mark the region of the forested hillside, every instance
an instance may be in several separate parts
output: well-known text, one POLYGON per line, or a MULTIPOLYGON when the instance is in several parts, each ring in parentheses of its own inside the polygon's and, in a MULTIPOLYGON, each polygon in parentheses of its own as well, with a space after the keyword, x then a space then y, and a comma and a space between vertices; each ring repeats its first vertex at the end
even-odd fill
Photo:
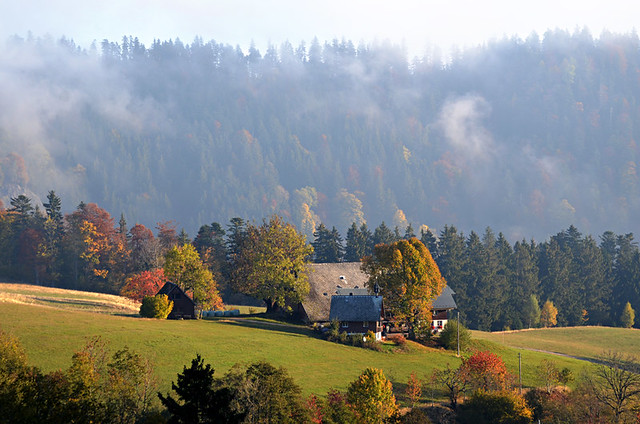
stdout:
POLYGON ((434 51, 411 60, 400 47, 382 44, 357 45, 346 39, 295 46, 286 42, 262 52, 196 39, 188 45, 178 40, 160 41, 146 47, 130 36, 81 49, 68 39, 11 39, 3 46, 0 62, 0 185, 5 206, 18 194, 43 197, 54 188, 70 211, 81 201, 95 202, 118 216, 122 211, 129 222, 148 225, 173 218, 192 235, 204 222, 226 222, 235 215, 258 220, 275 213, 283 215, 309 236, 320 221, 345 233, 351 223, 386 221, 390 226, 427 225, 439 231, 448 223, 464 231, 492 226, 511 240, 534 237, 540 241, 573 223, 587 233, 630 232, 638 226, 640 202, 637 170, 640 79, 640 44, 637 34, 603 34, 595 38, 585 31, 551 31, 543 35, 500 40, 456 53, 444 64, 434 51))

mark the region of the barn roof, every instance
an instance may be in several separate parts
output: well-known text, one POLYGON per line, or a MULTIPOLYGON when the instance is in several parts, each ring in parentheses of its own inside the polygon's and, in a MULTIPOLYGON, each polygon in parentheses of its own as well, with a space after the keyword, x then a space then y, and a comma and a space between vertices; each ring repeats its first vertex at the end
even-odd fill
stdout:
POLYGON ((308 275, 310 287, 310 291, 306 298, 301 304, 304 309, 309 320, 313 322, 324 321, 328 321, 332 296, 338 294, 338 290, 345 289, 364 288, 368 277, 360 270, 361 262, 349 262, 347 263, 336 263, 308 264, 308 275))
POLYGON ((177 285, 173 283, 169 282, 166 282, 158 292, 157 294, 164 294, 168 296, 172 293, 176 292, 182 294, 187 299, 195 305, 195 301, 185 292, 177 285))
POLYGON ((365 295, 365 296, 360 295, 350 296, 336 295, 331 297, 330 312, 330 320, 337 320, 342 322, 349 321, 380 321, 382 313, 382 296, 365 295))

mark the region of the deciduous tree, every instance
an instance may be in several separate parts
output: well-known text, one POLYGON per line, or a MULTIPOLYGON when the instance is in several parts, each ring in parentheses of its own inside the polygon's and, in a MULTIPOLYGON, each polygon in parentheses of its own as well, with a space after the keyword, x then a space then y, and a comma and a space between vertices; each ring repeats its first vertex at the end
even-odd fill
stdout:
POLYGON ((198 305, 202 309, 222 308, 222 300, 218 292, 216 283, 210 270, 205 267, 193 245, 189 244, 185 244, 179 247, 175 246, 168 251, 165 256, 164 273, 167 279, 177 285, 183 290, 192 294, 193 299, 198 305))
POLYGON ((540 324, 544 327, 551 327, 557 325, 557 319, 558 311, 551 300, 547 300, 543 306, 540 316, 540 324))
POLYGON ((414 339, 419 332, 430 331, 432 301, 441 293, 446 283, 427 248, 416 237, 409 240, 401 240, 388 245, 380 244, 375 246, 373 255, 364 259, 362 268, 368 276, 367 285, 372 292, 377 286, 384 297, 386 306, 395 318, 405 322, 409 325, 411 335, 414 339))
POLYGON ((633 308, 631 306, 630 302, 627 302, 622 312, 620 320, 623 327, 625 328, 629 328, 633 327, 635 318, 635 312, 633 308))
POLYGON ((398 407, 394 396, 391 382, 385 376, 382 370, 374 368, 366 368, 358 378, 349 385, 347 392, 347 398, 349 402, 353 407, 360 423, 382 423, 397 411, 398 407))
POLYGON ((502 358, 495 354, 489 351, 476 351, 468 358, 464 360, 461 366, 461 371, 472 389, 481 389, 485 391, 494 390, 502 390, 507 388, 510 382, 511 376, 508 372, 502 358))
POLYGON ((294 305, 303 300, 309 290, 309 286, 306 265, 307 258, 313 253, 313 248, 306 241, 304 236, 298 233, 293 225, 286 223, 279 216, 275 215, 258 227, 249 224, 247 238, 240 253, 234 283, 237 291, 262 300, 266 303, 268 312, 290 305, 294 305))
POLYGON ((127 278, 125 284, 121 290, 120 295, 140 302, 146 296, 154 296, 167 281, 167 278, 165 277, 163 268, 159 268, 151 271, 144 271, 127 278))

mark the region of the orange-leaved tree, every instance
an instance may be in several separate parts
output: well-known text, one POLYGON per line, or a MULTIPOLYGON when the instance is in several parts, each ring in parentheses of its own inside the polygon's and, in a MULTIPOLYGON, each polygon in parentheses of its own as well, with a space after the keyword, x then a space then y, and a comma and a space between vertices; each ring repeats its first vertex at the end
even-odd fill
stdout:
POLYGON ((481 389, 487 391, 506 389, 510 383, 511 377, 501 357, 489 351, 475 351, 469 358, 465 359, 460 367, 461 372, 468 383, 473 389, 481 389))
POLYGON ((162 268, 140 272, 128 278, 124 286, 120 292, 121 295, 140 302, 146 296, 154 296, 167 281, 167 279, 162 268))
POLYGON ((398 320, 404 321, 409 325, 411 339, 429 331, 431 320, 431 308, 432 302, 444 289, 446 282, 427 248, 421 241, 414 237, 409 240, 402 240, 389 244, 379 244, 375 246, 373 255, 364 258, 362 268, 369 277, 367 285, 371 291, 377 285, 385 301, 385 305, 398 320))

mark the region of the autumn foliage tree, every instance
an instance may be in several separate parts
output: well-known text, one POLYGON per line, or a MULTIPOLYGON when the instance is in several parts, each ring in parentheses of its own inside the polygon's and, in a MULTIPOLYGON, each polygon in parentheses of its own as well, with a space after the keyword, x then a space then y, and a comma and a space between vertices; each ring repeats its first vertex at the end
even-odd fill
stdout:
POLYGON ((165 277, 163 268, 159 268, 154 270, 141 272, 126 279, 126 283, 120 291, 120 295, 124 296, 137 301, 141 301, 146 296, 154 296, 167 281, 167 278, 165 277))
POLYGON ((281 217, 274 215, 260 226, 248 225, 247 236, 237 260, 233 278, 235 289, 240 292, 262 300, 266 303, 268 312, 301 302, 309 291, 309 286, 306 265, 307 258, 313 253, 313 248, 306 241, 305 237, 299 233, 292 224, 285 223, 281 217))
POLYGON ((554 327, 557 323, 557 319, 558 311, 551 300, 547 300, 543 306, 540 315, 540 324, 544 327, 554 327))
POLYGON ((460 367, 462 374, 469 384, 472 389, 481 389, 485 391, 500 390, 506 389, 510 382, 511 377, 501 357, 489 351, 475 351, 469 358, 465 359, 460 367))
POLYGON ((385 304, 397 320, 405 321, 409 325, 411 336, 415 339, 416 333, 428 331, 431 319, 431 303, 442 291, 446 283, 426 246, 415 237, 408 240, 402 240, 389 244, 379 244, 375 246, 373 255, 364 258, 362 268, 369 277, 367 285, 372 292, 377 285, 385 300, 385 304))
POLYGON ((175 246, 169 250, 165 256, 164 274, 168 280, 177 285, 186 292, 191 293, 194 301, 203 309, 217 309, 222 308, 223 304, 217 288, 216 283, 211 272, 203 263, 194 247, 190 244, 185 244, 181 246, 175 246))
POLYGON ((69 257, 72 275, 76 286, 80 284, 90 289, 109 292, 119 292, 120 287, 124 280, 126 260, 128 256, 128 250, 122 238, 118 236, 113 219, 109 213, 94 203, 85 204, 81 203, 75 211, 65 217, 66 228, 64 247, 69 257))
POLYGON ((422 394, 422 381, 418 378, 414 372, 412 372, 409 377, 407 384, 405 394, 406 392, 407 397, 410 401, 413 408, 416 404, 419 401, 422 394))
POLYGON ((347 392, 347 399, 358 418, 358 423, 381 423, 396 412, 398 408, 391 383, 385 376, 382 370, 374 368, 366 368, 358 378, 349 385, 347 392))

